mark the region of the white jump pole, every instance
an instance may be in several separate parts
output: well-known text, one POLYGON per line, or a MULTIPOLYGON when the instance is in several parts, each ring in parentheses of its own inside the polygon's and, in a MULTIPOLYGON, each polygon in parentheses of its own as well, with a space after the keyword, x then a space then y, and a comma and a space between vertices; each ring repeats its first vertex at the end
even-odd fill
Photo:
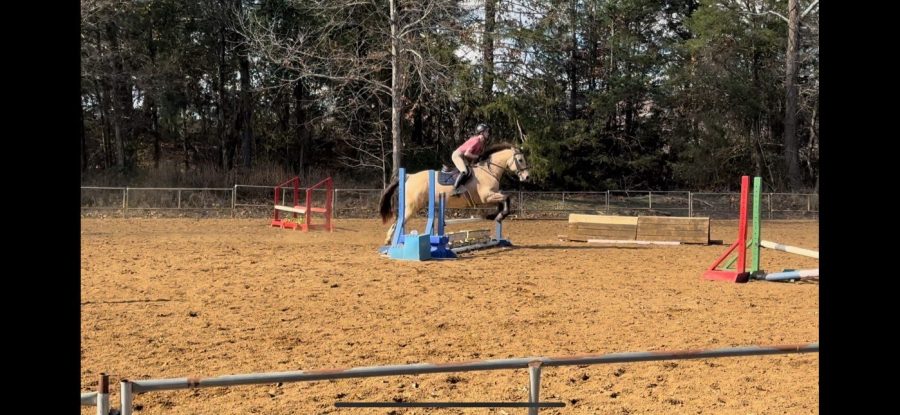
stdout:
POLYGON ((682 244, 678 241, 654 241, 632 240, 620 240, 598 239, 589 239, 585 242, 589 243, 604 244, 620 244, 643 245, 665 245, 669 246, 674 245, 678 245, 682 244))
POLYGON ((773 242, 769 241, 761 240, 759 244, 763 247, 776 250, 819 259, 819 252, 807 249, 786 245, 773 242))

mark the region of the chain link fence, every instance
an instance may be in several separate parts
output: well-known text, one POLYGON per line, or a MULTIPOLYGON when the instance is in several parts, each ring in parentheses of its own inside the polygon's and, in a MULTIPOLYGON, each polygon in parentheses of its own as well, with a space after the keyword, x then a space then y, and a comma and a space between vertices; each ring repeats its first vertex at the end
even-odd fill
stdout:
MULTIPOLYGON (((146 188, 124 187, 81 187, 81 211, 83 217, 214 217, 259 218, 272 216, 275 186, 236 185, 229 188, 146 188)), ((604 214, 634 216, 645 215, 668 216, 707 217, 715 219, 738 219, 740 193, 710 193, 706 192, 618 190, 614 191, 590 192, 543 191, 539 192, 517 191, 503 191, 511 197, 512 216, 521 219, 566 219, 570 213, 604 214)), ((761 216, 765 219, 819 219, 818 194, 781 193, 762 193, 761 216)), ((381 189, 334 189, 334 218, 377 218, 381 189)), ((448 216, 462 216, 479 215, 495 207, 471 209, 447 209, 448 216)), ((325 189, 316 189, 313 193, 313 205, 324 205, 325 189)), ((279 199, 289 203, 294 201, 293 189, 283 188, 279 199)), ((306 189, 302 188, 298 200, 304 201, 306 189)))

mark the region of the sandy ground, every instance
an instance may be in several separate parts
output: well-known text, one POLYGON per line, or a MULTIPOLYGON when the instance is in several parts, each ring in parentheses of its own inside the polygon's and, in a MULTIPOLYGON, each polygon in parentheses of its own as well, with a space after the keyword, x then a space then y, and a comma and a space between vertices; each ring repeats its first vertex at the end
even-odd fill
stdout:
MULTIPOLYGON (((165 219, 83 219, 81 229, 81 359, 82 391, 94 390, 99 372, 111 373, 113 407, 118 409, 118 383, 121 378, 142 379, 464 360, 813 342, 819 339, 819 282, 734 284, 701 280, 701 272, 724 250, 725 246, 605 247, 557 240, 565 231, 565 221, 506 221, 506 231, 517 247, 469 253, 458 261, 402 262, 380 258, 376 252, 388 227, 375 220, 338 220, 336 233, 298 232, 267 227, 267 220, 165 219)), ((567 404, 565 408, 541 409, 541 414, 818 414, 818 354, 790 355, 544 368, 540 399, 567 404)), ((527 401, 528 374, 525 370, 500 370, 146 393, 134 397, 139 414, 309 414, 526 413, 526 409, 335 409, 335 401, 527 401)), ((818 249, 818 222, 765 222, 763 239, 818 249)), ((817 268, 815 260, 765 249, 763 269, 817 268)), ((712 238, 731 243, 736 237, 736 221, 713 221, 712 238)), ((81 414, 95 413, 85 406, 81 414)))

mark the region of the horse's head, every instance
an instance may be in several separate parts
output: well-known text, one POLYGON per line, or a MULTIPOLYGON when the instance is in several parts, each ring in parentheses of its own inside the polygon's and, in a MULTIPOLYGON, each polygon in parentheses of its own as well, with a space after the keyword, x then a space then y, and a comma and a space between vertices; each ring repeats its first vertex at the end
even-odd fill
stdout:
POLYGON ((485 163, 504 169, 502 172, 516 172, 520 181, 527 181, 529 174, 527 162, 521 148, 509 143, 498 143, 488 147, 482 155, 478 162, 485 163))
POLYGON ((520 147, 512 146, 513 154, 507 162, 507 169, 517 174, 520 181, 524 182, 527 181, 529 174, 527 161, 520 147))

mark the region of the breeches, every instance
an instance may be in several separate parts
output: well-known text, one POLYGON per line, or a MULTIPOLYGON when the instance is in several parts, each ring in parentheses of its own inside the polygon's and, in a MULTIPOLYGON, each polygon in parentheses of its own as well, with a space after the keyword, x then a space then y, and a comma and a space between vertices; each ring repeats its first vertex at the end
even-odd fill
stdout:
POLYGON ((457 169, 462 173, 467 173, 467 167, 464 156, 458 151, 454 151, 451 156, 452 161, 457 169))

